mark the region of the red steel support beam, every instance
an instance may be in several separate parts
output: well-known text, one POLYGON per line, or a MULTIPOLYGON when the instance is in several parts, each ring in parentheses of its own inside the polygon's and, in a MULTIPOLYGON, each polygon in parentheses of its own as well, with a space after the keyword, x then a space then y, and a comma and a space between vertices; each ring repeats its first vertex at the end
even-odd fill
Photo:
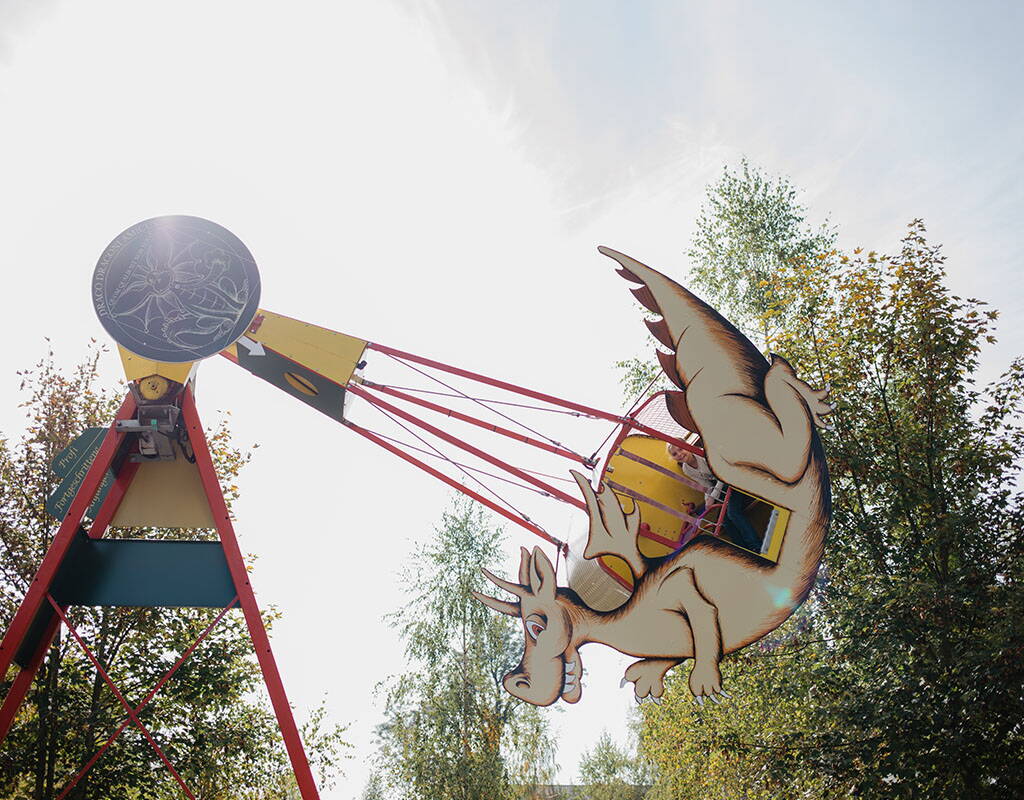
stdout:
POLYGON ((189 800, 197 800, 150 733, 139 719, 137 715, 104 669, 102 665, 86 644, 67 618, 64 611, 48 593, 46 598, 99 673, 101 677, 121 704, 126 710, 131 720, 137 727, 185 793, 189 800))
MULTIPOLYGON (((164 675, 147 695, 133 710, 135 715, 139 714, 152 700, 158 692, 175 673, 226 614, 232 608, 238 603, 237 595, 216 617, 210 624, 184 652, 175 663, 164 675)), ((114 742, 131 722, 131 717, 125 719, 100 748, 76 774, 57 797, 56 800, 63 800, 114 742)))
POLYGON ((552 536, 533 523, 497 504, 489 499, 399 448, 372 432, 350 421, 343 423, 352 430, 392 453, 487 507, 561 549, 565 549, 566 544, 552 536))
POLYGON ((319 800, 319 796, 299 732, 295 722, 249 578, 211 457, 206 439, 197 411, 191 387, 186 387, 183 395, 182 412, 202 483, 219 535, 257 657, 293 770, 302 800, 319 800))
POLYGON ((48 625, 29 664, 20 670, 8 691, 0 708, 0 743, 5 739, 41 665, 44 658, 51 645, 60 625, 60 618, 54 614, 48 625))
POLYGON ((358 385, 372 390, 390 395, 461 421, 462 421, 566 458, 589 468, 594 466, 579 455, 565 448, 538 440, 528 436, 460 412, 387 386, 380 385, 364 380, 358 385))
POLYGON ((0 680, 4 679, 20 644, 34 618, 42 607, 52 581, 78 529, 85 512, 91 504, 102 480, 126 434, 116 431, 116 420, 132 418, 136 407, 135 400, 129 392, 112 422, 91 465, 40 566, 20 606, 8 628, 0 645, 0 680))
MULTIPOLYGON (((30 662, 26 667, 20 669, 0 708, 0 743, 6 738, 17 712, 25 698, 60 625, 60 618, 55 615, 50 621, 30 662)), ((126 461, 121 469, 115 482, 101 506, 89 531, 90 538, 102 537, 138 468, 138 464, 126 461)))
POLYGON ((548 493, 554 497, 585 511, 587 507, 584 502, 540 480, 519 468, 515 467, 456 437, 375 396, 358 386, 350 383, 348 390, 375 406, 394 414, 423 429, 454 446, 464 450, 493 465, 548 493))
POLYGON ((117 476, 98 512, 88 532, 89 537, 94 539, 101 538, 105 533, 117 511, 140 465, 139 463, 126 460, 119 471, 117 476))

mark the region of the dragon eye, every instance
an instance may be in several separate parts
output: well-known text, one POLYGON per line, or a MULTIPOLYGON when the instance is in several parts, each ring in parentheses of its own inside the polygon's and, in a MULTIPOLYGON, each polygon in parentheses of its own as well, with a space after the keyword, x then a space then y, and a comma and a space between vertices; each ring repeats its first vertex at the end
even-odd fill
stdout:
POLYGON ((539 619, 531 617, 526 620, 525 623, 526 629, 529 635, 532 639, 536 640, 540 632, 546 628, 545 623, 539 619))

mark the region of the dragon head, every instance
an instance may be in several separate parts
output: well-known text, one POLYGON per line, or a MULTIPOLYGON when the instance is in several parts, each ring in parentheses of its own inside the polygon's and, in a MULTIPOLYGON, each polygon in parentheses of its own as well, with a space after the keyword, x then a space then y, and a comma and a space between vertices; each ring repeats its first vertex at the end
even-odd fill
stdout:
POLYGON ((538 547, 531 551, 522 548, 518 584, 504 580, 483 569, 483 574, 497 586, 518 598, 518 602, 505 601, 473 591, 474 597, 492 609, 521 620, 524 628, 524 651, 520 664, 503 678, 503 686, 513 696, 537 706, 549 706, 560 698, 570 703, 576 703, 581 697, 582 662, 574 640, 572 617, 558 597, 555 572, 550 560, 538 547))

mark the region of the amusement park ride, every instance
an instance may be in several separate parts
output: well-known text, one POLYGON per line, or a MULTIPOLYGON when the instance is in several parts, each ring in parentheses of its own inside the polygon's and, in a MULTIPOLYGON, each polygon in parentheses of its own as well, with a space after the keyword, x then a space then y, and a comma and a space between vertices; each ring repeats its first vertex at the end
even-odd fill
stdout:
POLYGON ((514 600, 475 595, 490 608, 523 620, 524 659, 503 681, 508 692, 536 705, 578 701, 582 691, 579 646, 596 641, 641 658, 625 672, 639 699, 660 700, 666 671, 693 658, 690 687, 699 703, 723 695, 717 660, 774 630, 807 595, 820 560, 830 512, 828 476, 815 428, 830 410, 825 392, 814 392, 777 356, 769 363, 717 312, 667 278, 624 255, 601 248, 617 262, 640 302, 663 318, 646 324, 668 352, 657 353, 676 390, 656 393, 626 413, 612 413, 260 309, 260 281, 254 260, 242 242, 227 230, 201 218, 169 215, 130 226, 105 249, 94 272, 91 296, 100 321, 117 343, 130 389, 109 428, 87 430, 53 461, 60 485, 46 505, 61 525, 0 645, 0 677, 17 667, 0 711, 0 742, 6 736, 59 625, 67 626, 124 709, 125 720, 59 795, 62 799, 130 724, 138 728, 189 799, 194 795, 138 715, 229 610, 241 607, 303 800, 319 797, 228 513, 194 398, 198 362, 217 354, 486 506, 554 547, 555 564, 539 549, 523 550, 517 583, 484 573, 514 600), (133 704, 123 696, 65 614, 71 605, 220 608, 218 616, 144 699, 133 704), (579 553, 491 487, 495 479, 588 513, 589 539, 579 553), (604 447, 586 456, 515 417, 522 409, 555 411, 617 425, 604 447), (565 479, 519 465, 454 430, 473 430, 590 472, 565 479), (215 528, 219 542, 104 538, 110 528, 215 528), (390 361, 431 382, 425 390, 370 379, 374 360, 390 361), (354 422, 347 409, 353 397, 365 402, 404 435, 402 439, 354 422), (555 586, 560 558, 569 564, 569 589, 555 586))

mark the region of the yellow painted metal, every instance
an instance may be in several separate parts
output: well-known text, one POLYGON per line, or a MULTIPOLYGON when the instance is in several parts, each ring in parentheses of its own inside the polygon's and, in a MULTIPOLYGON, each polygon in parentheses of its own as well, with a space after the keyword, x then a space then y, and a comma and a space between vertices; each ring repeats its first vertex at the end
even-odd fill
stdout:
MULTIPOLYGON (((668 454, 664 441, 635 433, 626 437, 610 460, 604 478, 668 507, 693 515, 704 503, 704 494, 663 473, 628 457, 626 453, 639 457, 673 473, 683 475, 680 467, 668 454)), ((679 542, 688 523, 658 507, 616 491, 617 496, 624 511, 630 514, 639 504, 642 521, 648 524, 656 540, 642 531, 636 540, 642 554, 650 558, 664 557, 674 551, 675 547, 657 539, 679 542)), ((777 561, 791 513, 786 509, 769 504, 763 499, 734 488, 734 492, 757 503, 751 506, 752 521, 759 530, 765 530, 767 545, 761 556, 772 561, 777 561), (774 522, 770 530, 766 530, 774 514, 774 522)), ((632 587, 633 577, 626 561, 616 556, 601 556, 599 560, 602 567, 620 578, 622 583, 632 587)), ((704 520, 713 524, 719 512, 713 511, 704 520)))
POLYGON ((162 376, 154 374, 142 379, 137 382, 140 394, 144 400, 149 400, 154 401, 163 398, 169 390, 171 386, 171 382, 166 378, 162 376))
MULTIPOLYGON (((634 578, 627 562, 618 556, 610 555, 599 556, 598 560, 602 568, 606 571, 610 571, 620 578, 624 587, 631 591, 634 585, 634 578)), ((639 545, 648 541, 640 537, 639 545)))
POLYGON ((778 515, 775 526, 767 533, 769 544, 764 556, 773 562, 777 562, 786 530, 791 514, 790 510, 776 507, 778 511, 778 515))
POLYGON ((261 309, 246 336, 269 347, 278 353, 343 386, 347 384, 362 357, 367 341, 261 309))
POLYGON ((138 381, 149 376, 156 375, 181 384, 185 384, 197 362, 171 363, 158 362, 143 358, 118 345, 118 349, 126 376, 129 381, 138 381))
MULTIPOLYGON (((665 442, 648 436, 635 434, 626 437, 610 460, 606 478, 670 508, 691 514, 704 503, 703 494, 670 476, 628 458, 623 452, 631 453, 683 478, 683 473, 677 462, 668 455, 665 442)), ((642 521, 648 524, 653 534, 668 541, 678 543, 684 528, 688 523, 656 506, 639 501, 642 521)), ((637 542, 642 554, 652 558, 666 556, 675 548, 641 534, 637 542)), ((617 492, 622 508, 629 514, 638 503, 628 496, 617 492)))
POLYGON ((215 524, 205 495, 197 468, 180 456, 172 461, 148 461, 140 464, 137 472, 111 523, 115 527, 212 528, 215 524))

